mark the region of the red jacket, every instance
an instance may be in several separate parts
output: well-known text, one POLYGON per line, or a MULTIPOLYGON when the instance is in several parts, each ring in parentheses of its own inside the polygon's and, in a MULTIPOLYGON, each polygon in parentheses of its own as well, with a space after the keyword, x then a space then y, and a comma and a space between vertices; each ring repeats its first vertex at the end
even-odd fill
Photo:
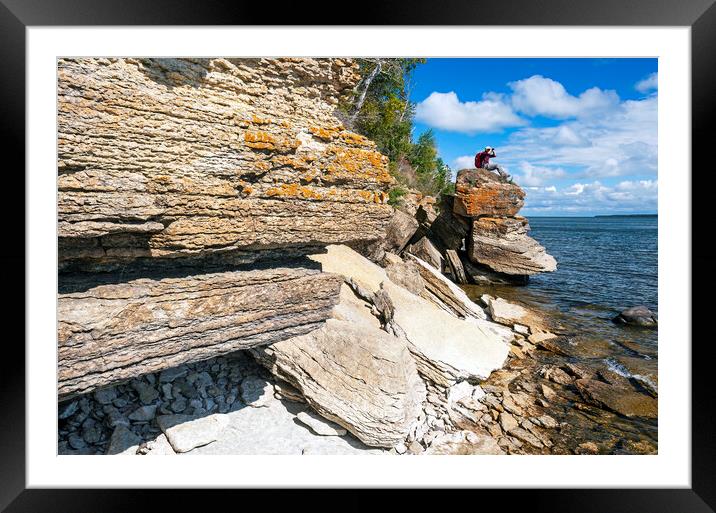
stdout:
POLYGON ((476 154, 474 163, 476 168, 482 168, 489 163, 489 159, 494 155, 485 151, 483 151, 476 154))

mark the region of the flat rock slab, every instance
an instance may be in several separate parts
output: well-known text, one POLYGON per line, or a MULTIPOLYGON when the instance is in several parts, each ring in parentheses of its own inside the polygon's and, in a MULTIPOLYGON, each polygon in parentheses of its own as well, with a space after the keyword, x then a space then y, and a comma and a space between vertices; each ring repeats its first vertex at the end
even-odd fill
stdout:
POLYGON ((207 416, 177 415, 164 415, 157 417, 157 423, 174 450, 179 453, 188 452, 195 448, 209 444, 217 440, 230 420, 225 414, 215 414, 207 416))
POLYGON ((485 313, 479 305, 472 301, 462 289, 446 277, 434 266, 414 255, 409 254, 408 258, 417 264, 420 273, 426 285, 427 297, 439 305, 445 305, 459 317, 472 317, 482 319, 488 318, 485 313))
POLYGON ((368 447, 349 433, 342 437, 317 435, 296 421, 296 415, 306 407, 290 402, 277 400, 262 408, 251 408, 245 407, 228 414, 229 424, 216 442, 195 449, 185 454, 192 455, 325 455, 371 455, 384 454, 383 450, 368 447))
POLYGON ((343 436, 347 434, 347 430, 309 411, 304 411, 299 413, 296 417, 297 420, 311 429, 315 434, 323 436, 343 436))
POLYGON ((627 417, 634 417, 657 418, 658 410, 658 404, 656 399, 650 396, 643 394, 624 388, 615 386, 592 379, 581 379, 574 382, 577 389, 587 402, 609 409, 627 417))
POLYGON ((478 319, 462 320, 425 299, 417 296, 390 281, 384 270, 348 247, 340 245, 327 246, 327 253, 310 257, 321 263, 324 272, 336 273, 352 279, 362 287, 375 293, 380 289, 382 282, 384 290, 391 299, 394 307, 393 321, 402 329, 421 372, 437 383, 448 386, 461 379, 486 379, 492 371, 501 367, 505 361, 509 352, 508 342, 513 336, 511 330, 505 330, 489 322, 478 319))
POLYGON ((357 63, 350 59, 111 59, 58 59, 58 233, 60 237, 59 263, 75 260, 114 261, 215 252, 246 248, 377 240, 395 209, 386 204, 391 180, 387 160, 369 139, 346 130, 333 114, 341 96, 360 80, 357 63))
POLYGON ((273 400, 275 391, 273 385, 264 379, 256 377, 248 377, 241 382, 241 396, 244 403, 251 407, 264 407, 273 400))
POLYGON ((376 327, 329 318, 323 328, 308 334, 252 351, 256 358, 274 374, 299 389, 311 407, 323 417, 341 425, 367 445, 378 447, 392 447, 406 437, 414 420, 418 417, 426 394, 425 386, 418 374, 415 363, 404 340, 395 337, 376 327))
POLYGON ((501 455, 505 453, 499 446, 493 437, 483 435, 479 435, 475 433, 467 431, 459 431, 452 433, 444 433, 435 438, 428 449, 423 453, 427 455, 501 455))

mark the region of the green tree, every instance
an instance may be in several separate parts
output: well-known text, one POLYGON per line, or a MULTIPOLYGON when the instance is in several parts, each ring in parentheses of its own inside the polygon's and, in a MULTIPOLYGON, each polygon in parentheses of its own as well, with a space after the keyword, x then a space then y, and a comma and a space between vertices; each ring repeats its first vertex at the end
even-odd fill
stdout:
POLYGON ((375 141, 378 149, 390 159, 390 170, 399 183, 396 193, 391 196, 397 201, 407 188, 413 188, 427 194, 437 195, 451 187, 451 170, 438 156, 433 131, 424 132, 414 141, 412 136, 415 106, 409 99, 413 71, 426 59, 400 58, 369 58, 358 60, 362 77, 349 101, 342 106, 346 124, 352 129, 375 141))

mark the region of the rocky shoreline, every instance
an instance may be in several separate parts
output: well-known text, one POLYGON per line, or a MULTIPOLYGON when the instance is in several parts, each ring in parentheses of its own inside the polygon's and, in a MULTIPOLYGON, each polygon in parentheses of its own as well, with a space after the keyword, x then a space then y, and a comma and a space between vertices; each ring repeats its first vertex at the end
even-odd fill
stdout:
POLYGON ((346 129, 333 114, 337 102, 357 84, 356 64, 348 59, 63 59, 59 61, 59 146, 58 454, 530 454, 655 453, 656 383, 578 364, 571 357, 570 342, 544 313, 487 294, 473 302, 463 289, 468 283, 525 283, 532 274, 554 271, 557 262, 528 233, 528 220, 518 215, 525 192, 484 169, 459 171, 455 193, 438 199, 420 197, 396 210, 386 203, 392 180, 386 160, 371 141, 346 129))

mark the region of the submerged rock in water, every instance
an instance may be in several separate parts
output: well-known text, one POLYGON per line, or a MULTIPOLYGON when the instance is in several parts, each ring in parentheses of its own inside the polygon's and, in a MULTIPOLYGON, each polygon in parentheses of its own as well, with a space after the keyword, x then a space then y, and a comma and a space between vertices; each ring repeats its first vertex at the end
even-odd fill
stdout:
POLYGON ((599 406, 605 407, 627 417, 635 417, 656 418, 658 410, 656 399, 650 396, 642 394, 624 387, 616 386, 592 379, 580 379, 575 381, 575 385, 582 396, 586 401, 599 406))
POLYGON ((656 316, 645 306, 641 305, 633 307, 624 310, 611 320, 618 324, 622 324, 645 327, 656 327, 658 323, 656 316))

